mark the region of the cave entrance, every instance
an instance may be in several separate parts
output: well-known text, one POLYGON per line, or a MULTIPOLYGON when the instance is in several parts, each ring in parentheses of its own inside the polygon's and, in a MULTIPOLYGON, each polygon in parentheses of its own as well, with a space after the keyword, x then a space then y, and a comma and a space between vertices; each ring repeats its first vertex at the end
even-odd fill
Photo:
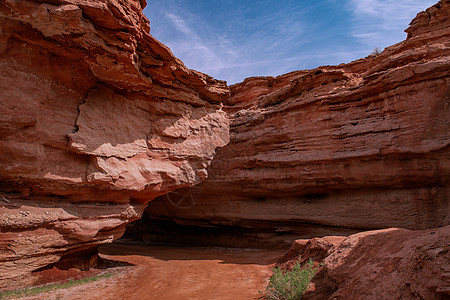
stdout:
POLYGON ((301 238, 321 237, 328 235, 348 235, 356 232, 356 230, 330 227, 293 221, 266 220, 259 218, 256 212, 253 219, 240 215, 239 207, 249 203, 259 205, 272 201, 276 202, 279 199, 266 199, 259 196, 251 196, 233 201, 224 201, 223 195, 214 194, 218 191, 210 191, 201 184, 197 186, 182 188, 168 194, 161 196, 150 202, 140 219, 129 224, 121 240, 126 240, 146 244, 171 246, 206 247, 246 248, 265 249, 288 249, 294 240, 301 238))
POLYGON ((168 194, 161 196, 150 202, 140 219, 129 224, 122 239, 149 244, 175 246, 202 247, 208 246, 217 247, 242 248, 288 249, 292 241, 299 236, 289 236, 270 222, 242 220, 232 216, 228 219, 222 217, 214 216, 214 208, 209 204, 214 196, 202 189, 201 185, 192 187, 182 188, 168 194))

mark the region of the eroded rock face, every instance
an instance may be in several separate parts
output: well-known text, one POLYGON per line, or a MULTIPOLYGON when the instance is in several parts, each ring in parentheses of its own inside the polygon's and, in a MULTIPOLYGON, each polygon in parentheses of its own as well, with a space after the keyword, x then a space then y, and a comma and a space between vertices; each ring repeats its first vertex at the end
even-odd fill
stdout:
MULTIPOLYGON (((390 227, 420 229, 449 225, 450 171, 450 1, 441 1, 425 12, 419 13, 407 30, 408 39, 386 49, 379 55, 336 66, 326 66, 311 70, 294 72, 274 78, 266 77, 251 78, 231 87, 232 95, 225 102, 231 121, 231 143, 219 150, 210 168, 210 177, 197 187, 201 192, 191 207, 178 207, 163 199, 153 201, 147 212, 155 219, 173 219, 180 224, 195 224, 199 226, 220 226, 227 225, 258 228, 261 224, 268 223, 279 231, 295 231, 304 226, 316 225, 333 230, 344 228, 367 230, 390 227)), ((312 230, 305 235, 319 236, 324 233, 312 230)))
POLYGON ((0 2, 0 264, 0 288, 12 287, 11 280, 64 258, 89 257, 100 244, 109 242, 121 236, 127 223, 140 217, 147 202, 174 189, 198 184, 207 177, 207 168, 217 148, 229 142, 229 121, 220 104, 230 93, 226 83, 187 68, 171 54, 170 50, 149 35, 149 22, 141 12, 146 1, 131 0, 123 1, 56 0, 48 1, 5 0, 0 2))
POLYGON ((298 260, 307 261, 311 258, 317 262, 323 263, 323 267, 313 280, 310 291, 305 294, 304 299, 446 299, 450 294, 450 226, 428 230, 416 231, 395 228, 364 232, 352 235, 347 238, 337 237, 316 238, 311 240, 299 240, 294 242, 291 249, 279 263, 280 267, 288 267, 298 260))
POLYGON ((408 40, 388 48, 381 54, 347 64, 291 73, 277 77, 251 78, 229 88, 223 82, 187 68, 163 45, 149 35, 149 22, 141 13, 146 1, 128 0, 2 0, 0 6, 0 209, 0 290, 24 283, 28 273, 54 263, 88 267, 94 262, 96 248, 121 236, 127 223, 139 218, 150 200, 178 188, 178 192, 157 200, 148 211, 152 217, 184 224, 241 227, 270 229, 297 234, 299 230, 310 236, 386 227, 427 228, 449 224, 450 140, 450 1, 444 0, 416 17, 407 31, 408 40), (219 150, 211 165, 216 149, 229 143, 231 133, 231 143, 219 150), (209 180, 194 188, 188 188, 204 180, 209 180))

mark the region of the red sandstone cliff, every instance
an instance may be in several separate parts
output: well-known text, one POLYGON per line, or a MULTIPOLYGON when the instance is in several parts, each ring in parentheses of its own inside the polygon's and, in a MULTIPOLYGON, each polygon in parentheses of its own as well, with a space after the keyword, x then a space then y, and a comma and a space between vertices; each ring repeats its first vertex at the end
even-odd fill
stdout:
POLYGON ((158 196, 176 188, 197 184, 207 177, 206 169, 213 157, 216 148, 229 142, 228 118, 219 104, 230 94, 225 82, 215 80, 204 74, 186 68, 165 46, 149 35, 149 22, 142 13, 145 0, 114 1, 70 0, 33 1, 1 0, 0 5, 0 277, 0 288, 5 287, 8 281, 58 261, 87 257, 101 244, 109 242, 121 236, 127 223, 140 217, 146 203, 158 196))
MULTIPOLYGON (((196 188, 201 191, 192 207, 176 207, 164 198, 153 201, 147 212, 153 219, 174 220, 180 224, 193 224, 204 226, 272 227, 280 231, 297 231, 304 226, 309 226, 305 236, 323 235, 323 225, 331 231, 346 228, 362 230, 392 227, 419 229, 449 225, 450 170, 450 0, 440 2, 417 16, 406 31, 408 35, 406 40, 386 49, 379 55, 336 66, 326 66, 311 70, 293 72, 282 76, 250 78, 241 83, 231 86, 231 97, 224 102, 231 121, 231 143, 219 150, 210 168, 210 177, 196 188), (320 225, 317 231, 311 231, 310 226, 320 225)), ((178 192, 168 195, 172 198, 186 197, 186 193, 178 192)))
POLYGON ((307 235, 323 234, 347 228, 359 230, 395 226, 416 229, 449 225, 450 136, 450 1, 444 0, 416 17, 407 31, 409 37, 403 42, 388 48, 381 54, 347 64, 291 73, 277 77, 250 78, 228 89, 225 83, 188 69, 163 45, 149 35, 148 20, 141 14, 145 1, 85 0, 2 0, 0 6, 0 189, 0 288, 30 272, 53 263, 89 258, 98 246, 121 236, 127 223, 140 217, 147 202, 174 189, 198 184, 209 175, 208 179, 194 189, 184 189, 155 201, 148 211, 155 218, 205 226, 229 225, 250 228, 268 226, 279 231, 307 228, 307 235), (210 167, 216 148, 227 144, 231 135, 231 142, 217 153, 210 167), (221 108, 222 101, 228 116, 221 108))

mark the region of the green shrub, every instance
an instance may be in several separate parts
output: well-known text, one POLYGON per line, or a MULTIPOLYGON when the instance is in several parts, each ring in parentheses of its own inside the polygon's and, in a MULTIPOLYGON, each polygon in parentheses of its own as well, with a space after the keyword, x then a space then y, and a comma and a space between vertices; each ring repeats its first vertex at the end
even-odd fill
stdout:
POLYGON ((279 268, 272 268, 273 274, 266 288, 265 292, 262 292, 266 299, 275 300, 295 300, 300 299, 306 290, 312 279, 318 271, 318 267, 314 267, 314 262, 310 259, 308 263, 302 266, 299 259, 290 271, 284 271, 279 268))

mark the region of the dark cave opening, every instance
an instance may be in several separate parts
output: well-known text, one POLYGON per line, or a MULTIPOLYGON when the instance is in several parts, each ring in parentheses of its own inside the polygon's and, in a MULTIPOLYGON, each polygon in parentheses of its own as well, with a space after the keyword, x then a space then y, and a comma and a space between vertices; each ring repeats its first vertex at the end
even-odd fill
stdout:
MULTIPOLYGON (((346 236, 361 231, 357 229, 343 228, 310 223, 299 220, 282 221, 272 220, 237 218, 233 217, 227 218, 215 215, 211 212, 212 208, 208 206, 208 194, 198 186, 191 188, 183 188, 163 196, 157 198, 149 203, 140 219, 128 224, 125 232, 121 239, 145 244, 184 247, 216 247, 239 248, 272 249, 288 249, 295 239, 307 239, 331 235, 346 236)), ((310 196, 314 199, 326 197, 326 194, 310 196)), ((257 203, 261 202, 261 197, 254 197, 253 201, 257 203)))

